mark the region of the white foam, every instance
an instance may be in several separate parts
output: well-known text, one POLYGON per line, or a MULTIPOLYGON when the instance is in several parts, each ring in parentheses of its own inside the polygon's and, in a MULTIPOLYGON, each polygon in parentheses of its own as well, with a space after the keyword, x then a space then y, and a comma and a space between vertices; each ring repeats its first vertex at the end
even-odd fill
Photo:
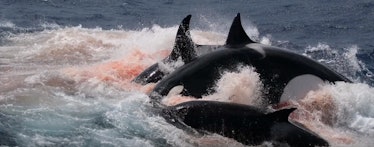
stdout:
POLYGON ((210 32, 197 30, 191 30, 191 37, 194 42, 194 43, 202 45, 221 45, 225 44, 226 39, 226 35, 221 33, 214 32, 210 32))
POLYGON ((338 124, 342 126, 346 126, 357 131, 361 133, 366 133, 374 136, 374 88, 368 86, 368 85, 360 83, 352 84, 345 83, 341 82, 336 83, 338 84, 332 86, 331 88, 334 98, 335 103, 338 107, 338 124))
POLYGON ((325 51, 328 50, 326 51, 331 51, 331 49, 329 45, 321 43, 318 43, 318 45, 316 47, 310 46, 307 47, 307 51, 312 51, 310 52, 317 51, 322 51, 320 50, 325 51))
POLYGON ((160 61, 159 60, 158 65, 161 71, 165 73, 169 73, 173 72, 176 68, 181 67, 183 64, 184 66, 184 63, 181 58, 180 56, 177 60, 178 61, 165 63, 160 61))
POLYGON ((14 28, 17 26, 15 24, 10 21, 2 20, 0 20, 0 27, 9 28, 14 28))
POLYGON ((306 48, 306 52, 303 54, 314 59, 330 67, 336 71, 344 75, 350 79, 356 82, 365 82, 366 79, 370 79, 372 76, 372 72, 366 67, 365 63, 364 63, 357 58, 357 53, 359 52, 360 48, 356 45, 349 46, 344 48, 336 49, 324 43, 318 43, 318 45, 316 46, 309 46, 306 48), (363 77, 362 73, 366 73, 365 77, 363 77))
POLYGON ((271 36, 269 35, 265 36, 263 36, 260 41, 261 44, 270 45, 271 45, 271 36))
MULTIPOLYGON (((84 81, 81 77, 68 77, 62 73, 60 63, 68 67, 75 66, 78 70, 84 66, 78 65, 84 63, 88 66, 99 64, 108 60, 117 60, 126 57, 130 52, 139 51, 149 54, 159 51, 166 50, 170 51, 173 45, 177 26, 165 28, 156 25, 151 28, 147 28, 140 30, 117 30, 87 29, 80 26, 61 28, 52 24, 45 25, 53 30, 8 36, 7 40, 12 41, 5 46, 1 46, 1 51, 11 52, 4 56, 9 67, 1 76, 8 81, 21 78, 17 84, 8 84, 7 91, 0 91, 0 108, 2 113, 10 116, 16 122, 8 124, 22 145, 48 146, 52 145, 81 146, 88 142, 93 143, 87 145, 107 145, 120 146, 124 144, 136 146, 158 146, 160 142, 175 146, 192 146, 211 143, 226 146, 241 144, 215 134, 201 137, 192 135, 166 122, 162 117, 153 114, 146 95, 138 91, 127 91, 106 83, 97 77, 86 76, 84 81), (69 87, 72 91, 66 92, 69 87), (48 69, 45 65, 51 65, 48 69)), ((373 88, 365 84, 338 83, 328 86, 338 109, 335 113, 339 119, 332 126, 338 128, 348 128, 342 130, 353 130, 365 145, 373 136, 374 101, 373 88)), ((203 97, 207 99, 241 103, 253 105, 258 105, 262 103, 257 101, 262 94, 257 92, 262 86, 258 74, 250 67, 239 67, 237 72, 223 72, 222 78, 217 81, 216 93, 203 97)), ((216 33, 191 30, 192 37, 197 43, 206 44, 223 44, 225 40, 223 33, 216 33)), ((155 55, 151 57, 145 57, 140 61, 151 64, 162 59, 165 55, 155 55)), ((360 63, 355 56, 354 45, 353 50, 346 53, 345 57, 358 61, 351 64, 355 71, 360 63)), ((329 50, 328 45, 322 44, 314 50, 329 50)), ((264 37, 261 42, 270 43, 270 37, 264 37)), ((4 27, 16 27, 11 23, 3 23, 4 27)), ((91 68, 91 72, 102 72, 91 68)))
POLYGON ((261 96, 260 89, 262 88, 262 84, 259 77, 259 74, 255 72, 253 67, 245 66, 238 66, 238 72, 223 72, 221 78, 217 80, 216 87, 215 89, 217 92, 210 95, 204 96, 203 99, 210 100, 229 102, 251 105, 259 106, 263 104, 260 97, 261 96))

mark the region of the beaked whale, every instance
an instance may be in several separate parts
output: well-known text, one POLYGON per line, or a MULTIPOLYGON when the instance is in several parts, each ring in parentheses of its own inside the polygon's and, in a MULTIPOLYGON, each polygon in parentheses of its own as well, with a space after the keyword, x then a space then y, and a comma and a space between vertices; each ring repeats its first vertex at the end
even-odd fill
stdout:
MULTIPOLYGON (((256 72, 259 73, 260 78, 263 85, 262 97, 271 104, 275 104, 279 103, 281 99, 289 99, 284 89, 292 90, 289 85, 298 86, 303 86, 308 85, 311 81, 332 82, 339 81, 352 82, 340 74, 316 61, 310 58, 293 52, 289 50, 262 44, 252 41, 245 32, 241 24, 240 15, 239 13, 232 23, 226 44, 216 51, 193 58, 192 60, 180 67, 160 81, 153 90, 150 95, 151 99, 156 102, 160 102, 161 99, 168 94, 171 89, 176 86, 183 86, 182 95, 200 98, 204 95, 214 92, 213 88, 217 79, 220 78, 222 70, 229 71, 234 71, 238 65, 250 66, 254 67, 256 72)), ((318 84, 320 82, 314 82, 318 84)))
POLYGON ((276 112, 267 113, 257 108, 247 105, 214 101, 189 101, 173 106, 168 107, 163 110, 163 117, 171 123, 182 129, 186 129, 187 126, 191 127, 202 133, 216 133, 223 136, 234 139, 237 141, 247 145, 260 145, 265 141, 269 141, 276 145, 279 144, 286 144, 290 146, 306 146, 330 146, 326 141, 316 134, 302 126, 297 126, 298 124, 289 122, 288 117, 296 108, 292 108, 275 111, 276 112))

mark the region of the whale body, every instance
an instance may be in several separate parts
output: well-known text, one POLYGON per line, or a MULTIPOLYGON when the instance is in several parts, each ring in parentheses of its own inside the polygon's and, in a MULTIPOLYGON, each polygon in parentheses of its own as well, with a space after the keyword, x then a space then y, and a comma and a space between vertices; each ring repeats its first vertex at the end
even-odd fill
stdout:
POLYGON ((198 98, 215 92, 214 87, 217 81, 222 75, 222 71, 229 71, 236 72, 238 66, 248 66, 253 67, 254 71, 258 73, 263 87, 261 90, 262 95, 261 98, 266 100, 269 104, 278 104, 283 98, 288 99, 297 86, 299 91, 307 91, 310 85, 317 85, 324 82, 334 82, 338 81, 351 82, 348 78, 312 59, 307 57, 282 48, 261 44, 251 40, 245 32, 241 24, 239 13, 232 23, 228 37, 225 45, 219 46, 215 51, 198 56, 194 56, 183 65, 161 78, 149 96, 155 108, 159 108, 162 116, 168 121, 176 126, 186 128, 190 128, 209 133, 216 133, 226 137, 232 138, 244 144, 251 145, 258 145, 266 141, 270 141, 275 144, 294 146, 329 146, 328 142, 303 126, 294 122, 290 122, 288 119, 289 114, 293 112, 296 108, 284 109, 269 113, 263 110, 247 105, 224 102, 196 100, 182 103, 172 106, 166 106, 161 102, 164 97, 169 94, 172 89, 176 87, 181 90, 177 94, 198 98))
MULTIPOLYGON (((262 90, 262 97, 267 100, 270 104, 275 104, 279 102, 284 91, 289 82, 298 77, 307 77, 304 75, 308 75, 323 82, 333 82, 340 81, 351 82, 349 79, 318 62, 310 58, 293 52, 289 50, 277 47, 256 43, 249 38, 241 25, 239 14, 234 20, 225 46, 222 46, 216 51, 193 58, 193 59, 162 79, 156 86, 151 94, 151 98, 156 101, 160 101, 163 96, 167 95, 172 88, 176 86, 183 86, 183 91, 179 94, 186 96, 190 96, 200 98, 204 95, 207 95, 214 92, 214 87, 216 80, 220 78, 222 71, 234 71, 237 69, 238 65, 254 67, 255 72, 259 73, 260 78, 264 88, 262 90), (243 37, 237 38, 237 36, 247 36, 243 37)), ((306 85, 309 83, 303 83, 302 80, 297 84, 306 85)))
POLYGON ((329 146, 328 142, 323 139, 311 131, 300 127, 288 121, 289 114, 293 112, 295 108, 284 109, 269 113, 267 113, 257 108, 251 106, 239 104, 213 101, 189 101, 164 109, 163 116, 169 120, 178 120, 170 122, 178 126, 184 126, 175 123, 182 123, 197 130, 206 131, 210 133, 216 133, 226 137, 232 138, 239 142, 248 145, 259 145, 266 141, 270 141, 274 144, 286 144, 290 146, 304 147, 311 146, 329 146))

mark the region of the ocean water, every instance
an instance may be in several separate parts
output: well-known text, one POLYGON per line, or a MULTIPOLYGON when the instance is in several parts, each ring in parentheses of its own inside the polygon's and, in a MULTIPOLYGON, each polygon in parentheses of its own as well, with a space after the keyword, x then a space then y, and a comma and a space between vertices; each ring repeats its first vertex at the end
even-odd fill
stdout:
MULTIPOLYGON (((291 102, 299 108, 290 118, 306 126, 324 138, 333 146, 369 146, 373 144, 374 128, 374 2, 368 0, 346 1, 309 1, 305 0, 273 1, 253 1, 239 0, 231 1, 211 0, 202 2, 197 0, 189 1, 144 1, 110 0, 1 0, 0 5, 0 145, 17 146, 245 146, 233 140, 216 134, 196 136, 167 123, 162 117, 154 113, 147 95, 155 84, 143 86, 131 83, 132 79, 145 68, 165 57, 171 50, 179 23, 187 14, 192 14, 191 27, 192 39, 199 44, 224 44, 232 20, 238 12, 241 13, 243 26, 248 34, 255 40, 265 44, 287 48, 316 60, 328 66, 351 79, 354 83, 338 82, 334 84, 327 83, 321 86, 319 90, 309 92, 303 100, 291 102)), ((234 80, 238 84, 244 84, 240 78, 248 79, 248 67, 245 71, 237 73, 227 73, 221 81, 226 87, 218 86, 222 95, 238 94, 242 99, 256 92, 239 90, 234 86, 252 88, 253 86, 226 85, 234 80)), ((267 141, 263 146, 272 146, 267 141)))

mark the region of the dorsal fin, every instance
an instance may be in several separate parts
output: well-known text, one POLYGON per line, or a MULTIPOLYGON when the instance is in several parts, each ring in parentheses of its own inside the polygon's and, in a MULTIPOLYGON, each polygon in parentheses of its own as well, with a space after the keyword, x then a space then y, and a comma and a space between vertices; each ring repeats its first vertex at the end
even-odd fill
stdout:
POLYGON ((231 46, 238 46, 247 44, 251 43, 255 43, 254 41, 249 38, 244 29, 242 26, 241 22, 240 13, 238 13, 236 17, 235 17, 231 26, 230 29, 226 42, 226 45, 231 46))
POLYGON ((186 63, 187 63, 197 56, 195 50, 195 45, 191 38, 190 32, 189 29, 189 25, 191 17, 191 15, 189 15, 183 19, 181 23, 177 32, 177 33, 173 50, 172 51, 168 58, 169 61, 176 61, 180 56, 185 64, 186 63))
POLYGON ((286 108, 288 109, 284 109, 276 111, 272 113, 268 114, 274 121, 283 122, 288 122, 288 118, 291 113, 297 109, 295 108, 286 108))

